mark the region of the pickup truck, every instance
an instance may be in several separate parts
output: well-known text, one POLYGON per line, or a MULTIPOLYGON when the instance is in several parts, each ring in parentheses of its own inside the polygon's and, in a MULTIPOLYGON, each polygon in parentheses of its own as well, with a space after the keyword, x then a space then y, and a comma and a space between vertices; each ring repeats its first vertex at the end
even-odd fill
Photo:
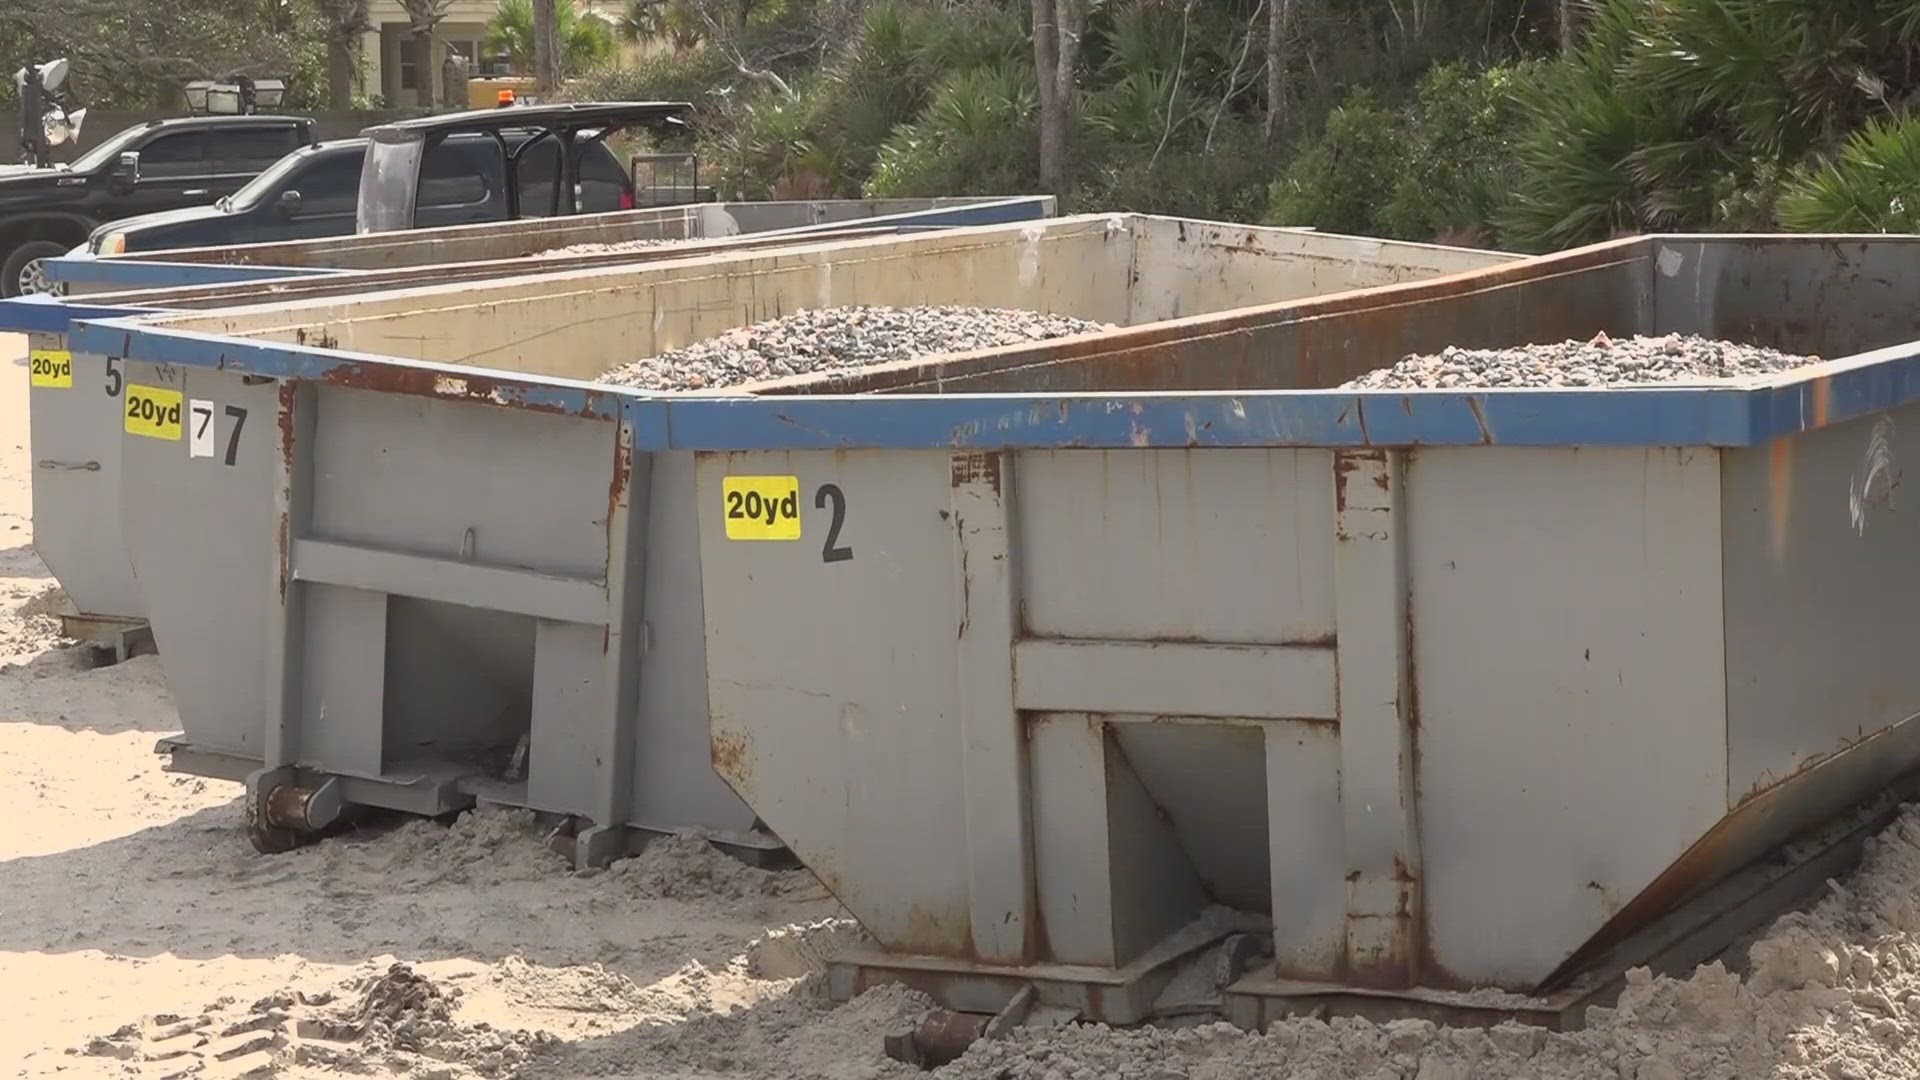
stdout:
MULTIPOLYGON (((166 211, 108 223, 93 230, 79 256, 104 256, 178 248, 273 242, 353 234, 367 139, 361 137, 319 143, 287 155, 238 191, 211 206, 166 211)), ((418 226, 429 227, 507 220, 501 144, 486 132, 450 135, 427 151, 418 190, 418 226)), ((634 189, 613 151, 597 143, 582 153, 578 189, 581 212, 594 213, 632 209, 634 189)), ((525 199, 520 216, 543 216, 550 212, 559 169, 559 147, 550 137, 530 147, 516 165, 525 199)), ((502 133, 508 152, 515 152, 535 133, 522 130, 502 133)))
POLYGON ((41 265, 45 259, 64 255, 104 222, 157 211, 207 205, 231 194, 295 149, 315 144, 315 121, 302 117, 248 115, 191 117, 151 121, 128 128, 89 149, 68 166, 0 169, 0 297, 47 289, 41 265))

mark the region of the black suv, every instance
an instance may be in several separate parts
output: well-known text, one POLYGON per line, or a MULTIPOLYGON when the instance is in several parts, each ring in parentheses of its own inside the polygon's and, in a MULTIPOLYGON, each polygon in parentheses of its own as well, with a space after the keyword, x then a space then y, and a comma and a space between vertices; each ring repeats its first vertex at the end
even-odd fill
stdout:
POLYGON ((126 129, 81 154, 71 165, 46 169, 0 168, 0 297, 45 289, 40 261, 63 255, 84 242, 101 223, 156 211, 209 204, 234 193, 255 176, 296 149, 315 143, 315 123, 311 118, 249 115, 155 120, 126 129))
MULTIPOLYGON (((353 234, 367 141, 364 137, 321 143, 289 154, 235 193, 212 206, 166 211, 109 223, 94 230, 87 240, 88 253, 113 255, 178 248, 273 242, 353 234)), ((418 186, 416 215, 418 228, 507 220, 502 145, 487 133, 453 134, 426 151, 418 186)), ((596 213, 633 208, 633 187, 613 151, 597 143, 581 153, 577 194, 581 212, 596 213)), ((559 169, 559 145, 547 137, 516 157, 523 217, 550 215, 559 169)), ((517 152, 534 132, 521 130, 501 133, 508 152, 517 152)))

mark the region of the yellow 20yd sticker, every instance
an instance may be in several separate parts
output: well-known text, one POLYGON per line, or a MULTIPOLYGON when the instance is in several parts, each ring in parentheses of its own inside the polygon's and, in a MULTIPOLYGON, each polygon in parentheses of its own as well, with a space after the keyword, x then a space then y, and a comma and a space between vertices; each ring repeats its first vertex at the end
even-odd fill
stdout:
POLYGON ((126 388, 124 430, 130 434, 175 441, 182 439, 182 421, 183 397, 179 391, 164 388, 129 383, 126 388))
POLYGON ((794 541, 801 539, 801 528, 798 478, 794 476, 728 476, 723 478, 723 495, 726 535, 729 540, 761 540, 794 541))
POLYGON ((38 388, 71 388, 73 384, 71 353, 66 350, 42 349, 32 349, 29 354, 30 386, 38 388))

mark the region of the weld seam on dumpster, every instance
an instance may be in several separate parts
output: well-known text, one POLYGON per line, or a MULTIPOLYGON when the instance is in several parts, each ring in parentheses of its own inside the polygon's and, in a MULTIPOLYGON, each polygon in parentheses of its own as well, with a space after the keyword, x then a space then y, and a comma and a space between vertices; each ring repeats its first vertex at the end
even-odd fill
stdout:
POLYGON ((607 589, 602 582, 416 555, 311 539, 295 539, 293 546, 293 575, 295 580, 456 603, 480 603, 491 609, 564 622, 599 625, 607 623, 607 589))

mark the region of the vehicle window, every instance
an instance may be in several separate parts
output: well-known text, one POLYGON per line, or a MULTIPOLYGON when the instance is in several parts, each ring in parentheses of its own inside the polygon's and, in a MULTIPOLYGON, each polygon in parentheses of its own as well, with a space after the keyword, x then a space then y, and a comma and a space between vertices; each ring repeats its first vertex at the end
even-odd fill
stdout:
POLYGON ((417 203, 421 207, 465 206, 485 202, 489 190, 488 177, 499 175, 497 148, 489 138, 485 143, 474 140, 439 143, 428 150, 421 166, 417 203))
POLYGON ((206 134, 196 131, 162 135, 139 148, 141 178, 165 179, 206 175, 209 171, 206 134))
POLYGON ((116 158, 119 152, 132 148, 131 144, 143 134, 143 126, 136 125, 117 133, 105 141, 93 147, 74 160, 71 167, 75 172, 86 172, 103 167, 116 158))
MULTIPOLYGON (((590 213, 615 211, 621 208, 621 196, 625 189, 625 178, 611 151, 601 143, 579 148, 581 183, 578 212, 590 213)), ((526 217, 551 216, 555 211, 554 194, 559 172, 559 151, 557 141, 544 139, 530 146, 520 160, 518 174, 521 184, 521 214, 526 217)))
POLYGON ((581 210, 586 213, 598 213, 619 210, 622 206, 622 196, 627 187, 627 176, 612 151, 603 144, 597 144, 583 152, 580 168, 582 181, 581 210))
POLYGON ((213 160, 216 171, 223 173, 258 173, 302 145, 298 130, 292 126, 282 124, 273 126, 245 127, 218 130, 212 133, 213 160))
POLYGON ((299 217, 356 213, 363 160, 363 153, 337 153, 307 159, 305 164, 290 175, 269 198, 278 199, 281 191, 296 190, 301 194, 299 217))
POLYGON ((559 170, 558 141, 550 136, 526 146, 520 153, 516 170, 520 191, 520 212, 523 217, 543 217, 555 214, 554 196, 559 170))

